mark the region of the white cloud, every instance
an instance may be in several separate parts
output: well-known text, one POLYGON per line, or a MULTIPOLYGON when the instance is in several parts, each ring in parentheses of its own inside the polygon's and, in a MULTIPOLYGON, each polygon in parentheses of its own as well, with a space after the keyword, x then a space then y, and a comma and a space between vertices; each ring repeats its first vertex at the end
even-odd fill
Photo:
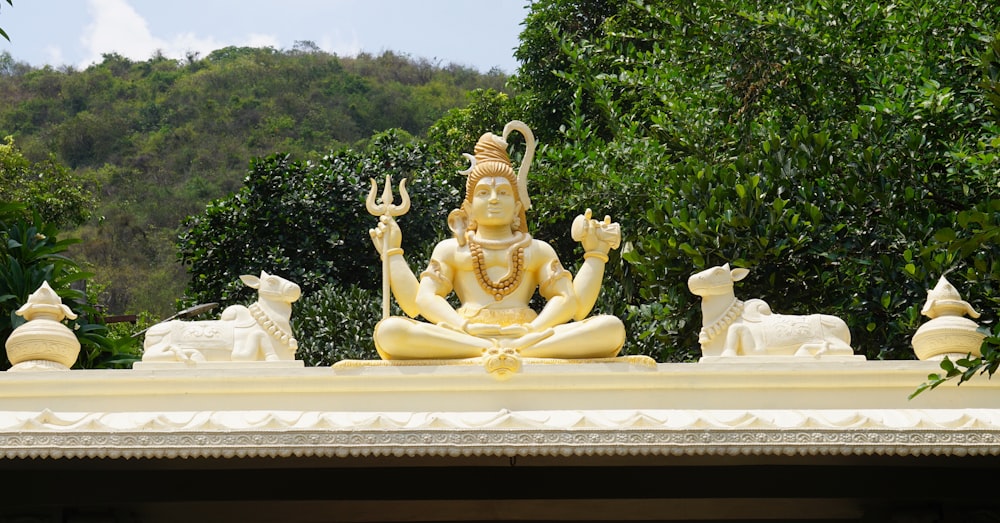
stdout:
POLYGON ((155 38, 149 30, 147 22, 124 0, 88 0, 88 11, 91 16, 91 23, 87 25, 81 39, 86 53, 81 68, 101 60, 101 54, 114 52, 133 59, 147 59, 158 49, 164 49, 164 42, 155 38))
POLYGON ((317 44, 319 48, 329 53, 344 57, 356 57, 363 49, 357 34, 353 30, 349 38, 345 38, 338 30, 333 36, 328 35, 324 35, 317 44))
POLYGON ((55 64, 66 64, 65 59, 61 48, 55 45, 47 45, 44 49, 44 53, 46 62, 44 63, 55 64))
MULTIPOLYGON (((272 35, 252 33, 246 37, 243 41, 234 45, 238 45, 250 47, 272 47, 276 49, 280 48, 281 44, 276 37, 272 35)), ((218 46, 211 49, 212 50, 225 46, 218 46)))
POLYGON ((243 37, 240 41, 222 42, 211 36, 200 36, 190 32, 178 33, 163 39, 153 35, 146 20, 125 0, 88 0, 88 8, 92 21, 85 29, 81 40, 85 50, 85 58, 79 67, 86 67, 93 63, 102 61, 102 55, 108 53, 116 53, 133 60, 147 60, 158 51, 169 58, 182 59, 190 53, 195 53, 204 56, 217 49, 232 45, 280 48, 280 43, 274 35, 254 33, 243 37))

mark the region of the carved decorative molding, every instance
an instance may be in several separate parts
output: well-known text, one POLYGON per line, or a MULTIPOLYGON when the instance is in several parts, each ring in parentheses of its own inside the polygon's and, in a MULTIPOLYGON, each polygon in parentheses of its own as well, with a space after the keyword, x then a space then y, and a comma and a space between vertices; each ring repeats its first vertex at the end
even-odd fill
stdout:
POLYGON ((759 455, 770 456, 842 455, 953 456, 1000 454, 1000 425, 996 411, 974 409, 946 411, 628 411, 416 413, 242 412, 129 413, 81 414, 45 412, 20 416, 11 412, 0 414, 0 455, 4 458, 186 458, 217 457, 506 456, 759 455))

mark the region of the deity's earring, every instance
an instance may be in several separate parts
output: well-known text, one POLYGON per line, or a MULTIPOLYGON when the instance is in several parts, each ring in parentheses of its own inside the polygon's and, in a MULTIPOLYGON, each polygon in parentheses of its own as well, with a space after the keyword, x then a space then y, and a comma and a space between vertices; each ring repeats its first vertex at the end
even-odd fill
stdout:
POLYGON ((511 223, 511 228, 512 232, 517 232, 521 230, 521 222, 522 206, 521 202, 516 202, 514 217, 511 223))
POLYGON ((455 209, 449 213, 447 221, 449 228, 461 247, 465 242, 465 233, 469 226, 469 221, 467 213, 464 209, 455 209))

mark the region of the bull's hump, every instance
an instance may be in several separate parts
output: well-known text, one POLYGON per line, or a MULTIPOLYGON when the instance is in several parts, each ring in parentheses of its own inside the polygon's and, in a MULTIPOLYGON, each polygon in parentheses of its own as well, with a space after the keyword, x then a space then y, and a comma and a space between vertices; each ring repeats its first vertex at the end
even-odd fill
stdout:
POLYGON ((221 315, 221 320, 233 322, 234 325, 238 327, 248 327, 253 325, 256 323, 250 311, 246 306, 238 305, 234 305, 226 308, 221 315))

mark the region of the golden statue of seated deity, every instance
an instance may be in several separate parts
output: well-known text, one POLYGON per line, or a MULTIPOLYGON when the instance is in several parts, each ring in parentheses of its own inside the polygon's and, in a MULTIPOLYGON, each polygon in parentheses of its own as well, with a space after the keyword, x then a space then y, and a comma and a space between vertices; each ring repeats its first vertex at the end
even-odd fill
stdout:
MULTIPOLYGON (((402 255, 400 229, 393 216, 402 212, 375 212, 374 199, 376 188, 374 181, 369 199, 369 210, 382 216, 370 235, 382 259, 391 292, 408 317, 385 317, 375 327, 374 338, 379 355, 386 360, 431 360, 486 357, 486 365, 516 370, 521 358, 593 359, 615 357, 625 342, 625 330, 620 318, 604 315, 589 316, 599 293, 609 250, 620 245, 620 227, 606 216, 604 221, 592 219, 590 208, 573 222, 572 236, 584 246, 584 261, 575 276, 565 270, 550 244, 533 238, 527 230, 525 211, 531 207, 527 192, 527 174, 535 145, 531 130, 520 121, 508 123, 501 137, 487 132, 477 142, 474 156, 466 154, 473 166, 461 173, 467 176, 465 197, 460 208, 451 212, 447 222, 454 236, 437 244, 426 269, 417 278, 402 255), (513 129, 524 135, 528 148, 519 172, 515 173, 508 155, 506 138, 513 129), (537 313, 528 304, 536 290, 547 301, 537 313), (461 305, 456 310, 446 298, 454 291, 461 305), (413 320, 418 316, 427 321, 413 320)), ((392 207, 390 190, 388 179, 382 207, 392 207)))

